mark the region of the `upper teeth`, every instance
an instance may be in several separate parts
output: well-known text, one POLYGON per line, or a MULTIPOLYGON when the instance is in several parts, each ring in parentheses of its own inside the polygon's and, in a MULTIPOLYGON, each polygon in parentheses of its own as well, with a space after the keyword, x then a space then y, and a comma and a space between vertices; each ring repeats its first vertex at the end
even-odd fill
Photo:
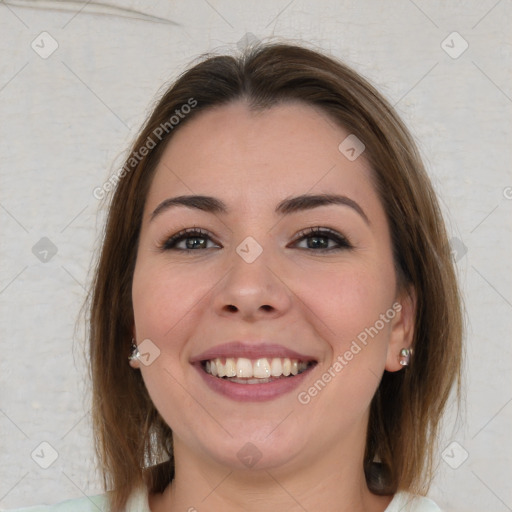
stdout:
POLYGON ((273 377, 296 375, 308 367, 308 363, 294 359, 286 358, 261 358, 253 361, 247 358, 226 358, 225 361, 220 358, 210 360, 206 361, 205 368, 206 372, 214 376, 223 377, 254 378, 258 378, 263 379, 273 377))

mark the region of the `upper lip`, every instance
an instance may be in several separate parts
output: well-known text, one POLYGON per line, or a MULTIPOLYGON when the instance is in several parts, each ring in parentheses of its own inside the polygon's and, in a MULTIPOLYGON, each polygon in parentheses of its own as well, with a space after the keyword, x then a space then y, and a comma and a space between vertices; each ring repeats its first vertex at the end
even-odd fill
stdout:
POLYGON ((249 359, 270 358, 289 358, 307 362, 316 360, 313 356, 302 354, 278 344, 265 342, 261 342, 231 341, 211 348, 191 358, 190 361, 192 363, 219 358, 223 358, 234 357, 232 358, 244 357, 249 359))

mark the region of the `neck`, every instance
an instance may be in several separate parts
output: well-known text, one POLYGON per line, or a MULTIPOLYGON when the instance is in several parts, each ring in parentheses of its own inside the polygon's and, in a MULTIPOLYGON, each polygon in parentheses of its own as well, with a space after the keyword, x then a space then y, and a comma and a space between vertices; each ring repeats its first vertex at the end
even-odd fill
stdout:
POLYGON ((262 512, 280 510, 286 510, 292 512, 303 512, 307 510, 320 510, 342 512, 384 512, 393 496, 378 496, 370 492, 367 486, 363 468, 362 450, 358 454, 348 442, 346 450, 331 449, 298 467, 296 461, 290 461, 287 465, 276 468, 238 470, 207 461, 199 455, 192 453, 177 441, 174 446, 176 466, 175 478, 162 494, 150 496, 150 507, 152 512, 196 511, 206 509, 213 512, 237 512, 242 510, 249 512, 262 512))

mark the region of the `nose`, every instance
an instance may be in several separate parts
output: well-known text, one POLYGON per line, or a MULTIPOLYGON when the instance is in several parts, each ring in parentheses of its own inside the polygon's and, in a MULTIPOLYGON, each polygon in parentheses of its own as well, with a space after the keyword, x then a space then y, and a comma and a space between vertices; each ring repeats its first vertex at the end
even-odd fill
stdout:
POLYGON ((260 319, 276 318, 283 315, 289 310, 292 300, 292 293, 287 283, 286 277, 275 261, 271 262, 264 252, 254 261, 249 263, 236 253, 234 254, 232 264, 225 277, 216 288, 216 294, 213 300, 214 307, 217 314, 223 316, 238 316, 245 321, 256 321, 260 319))

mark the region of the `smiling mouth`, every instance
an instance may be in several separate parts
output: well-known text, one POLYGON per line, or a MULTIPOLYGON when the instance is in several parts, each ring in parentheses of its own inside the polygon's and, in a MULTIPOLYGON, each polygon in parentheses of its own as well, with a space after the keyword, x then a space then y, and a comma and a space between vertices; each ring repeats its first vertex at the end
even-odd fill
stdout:
POLYGON ((262 384, 272 382, 278 379, 291 378, 302 373, 317 363, 314 361, 303 361, 291 358, 260 358, 256 359, 228 357, 229 358, 218 358, 201 361, 201 367, 208 374, 217 378, 240 384, 262 384))

